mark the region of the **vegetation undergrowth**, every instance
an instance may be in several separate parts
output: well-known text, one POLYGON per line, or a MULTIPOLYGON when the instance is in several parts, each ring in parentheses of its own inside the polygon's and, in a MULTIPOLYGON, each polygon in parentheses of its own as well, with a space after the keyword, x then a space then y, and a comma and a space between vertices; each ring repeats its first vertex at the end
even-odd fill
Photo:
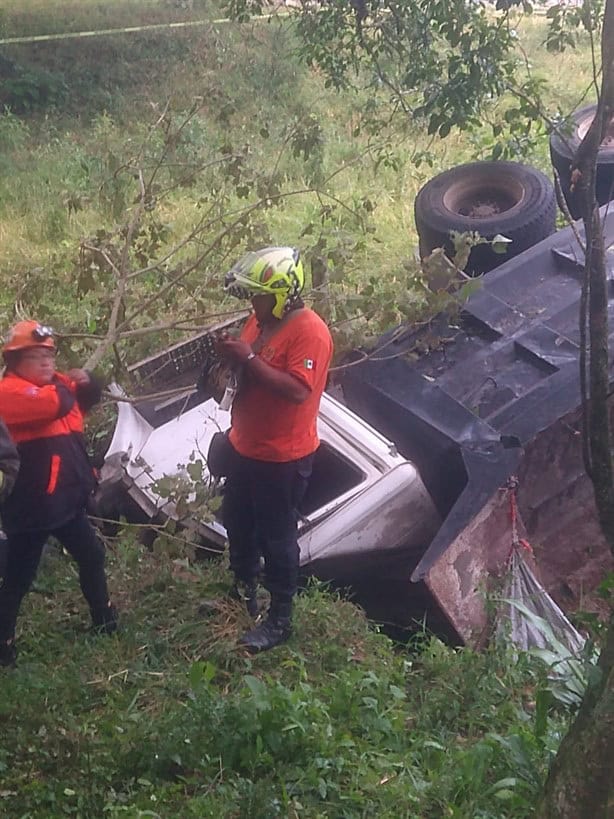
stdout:
POLYGON ((35 588, 24 606, 19 627, 20 658, 17 669, 1 672, 0 727, 0 814, 23 817, 97 816, 166 817, 327 817, 480 817, 494 819, 529 816, 565 720, 559 714, 536 720, 535 700, 542 673, 530 658, 515 659, 496 648, 479 654, 467 649, 453 649, 424 633, 401 649, 375 630, 354 606, 313 583, 298 597, 295 632, 289 643, 267 654, 251 658, 236 646, 236 637, 250 624, 239 603, 225 602, 211 614, 200 614, 202 601, 220 594, 229 580, 223 562, 193 563, 163 549, 145 551, 124 534, 110 554, 110 584, 121 611, 121 633, 110 638, 90 636, 73 564, 54 549, 47 554, 35 588))

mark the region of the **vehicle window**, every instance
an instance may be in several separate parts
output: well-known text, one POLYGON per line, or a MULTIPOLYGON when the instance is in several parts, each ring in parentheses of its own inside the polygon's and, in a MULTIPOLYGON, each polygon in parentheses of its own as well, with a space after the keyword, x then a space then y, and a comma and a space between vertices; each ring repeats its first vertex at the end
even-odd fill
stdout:
POLYGON ((302 515, 306 516, 358 485, 364 480, 364 473, 353 465, 327 444, 321 443, 315 455, 313 470, 306 494, 301 504, 300 511, 302 515))

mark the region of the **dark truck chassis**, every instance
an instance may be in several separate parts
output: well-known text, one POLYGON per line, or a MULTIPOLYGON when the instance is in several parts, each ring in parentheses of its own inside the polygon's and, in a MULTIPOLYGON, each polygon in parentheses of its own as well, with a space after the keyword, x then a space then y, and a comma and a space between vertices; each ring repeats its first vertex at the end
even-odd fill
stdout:
MULTIPOLYGON (((515 476, 522 534, 532 543, 537 569, 547 590, 563 608, 599 610, 603 603, 595 591, 604 574, 614 566, 599 526, 590 482, 584 471, 581 450, 581 402, 579 376, 579 303, 583 273, 583 254, 571 228, 565 228, 483 276, 481 289, 468 299, 459 317, 438 316, 428 326, 415 330, 401 326, 383 336, 365 361, 348 368, 341 379, 346 404, 395 443, 403 455, 415 463, 444 521, 434 538, 422 551, 399 551, 397 558, 377 567, 381 583, 371 583, 364 567, 337 567, 335 581, 351 584, 373 618, 405 624, 421 617, 454 640, 474 644, 483 643, 489 627, 485 594, 505 572, 512 543, 509 480, 515 476)), ((602 210, 606 240, 610 294, 614 294, 614 214, 602 210)), ((614 299, 609 306, 610 321, 614 312, 614 299)))

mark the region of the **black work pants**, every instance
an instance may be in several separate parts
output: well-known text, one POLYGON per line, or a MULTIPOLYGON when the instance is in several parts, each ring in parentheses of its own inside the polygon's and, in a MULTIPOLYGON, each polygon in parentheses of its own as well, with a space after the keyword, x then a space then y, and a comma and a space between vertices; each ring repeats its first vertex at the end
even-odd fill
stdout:
POLYGON ((299 568, 299 550, 297 536, 298 508, 303 497, 312 471, 313 455, 294 461, 282 463, 266 462, 237 455, 236 461, 226 481, 222 509, 222 519, 228 535, 231 568, 237 579, 248 582, 254 580, 260 572, 260 557, 264 558, 265 573, 264 584, 271 594, 273 604, 289 605, 297 589, 299 568))
POLYGON ((35 531, 8 534, 6 565, 3 584, 0 588, 0 642, 8 642, 14 638, 17 616, 22 600, 29 590, 36 576, 44 545, 49 535, 53 535, 77 562, 81 589, 92 612, 104 610, 108 605, 108 593, 104 568, 105 548, 83 510, 76 517, 59 527, 50 531, 35 531))

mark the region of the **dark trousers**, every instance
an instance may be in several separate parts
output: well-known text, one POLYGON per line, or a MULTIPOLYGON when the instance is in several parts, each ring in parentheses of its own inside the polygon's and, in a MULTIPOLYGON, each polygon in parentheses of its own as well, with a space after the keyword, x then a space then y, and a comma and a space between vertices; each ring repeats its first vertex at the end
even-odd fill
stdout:
POLYGON ((105 549, 84 510, 66 524, 50 531, 37 531, 8 534, 6 565, 3 584, 0 588, 0 642, 8 642, 14 638, 17 616, 22 600, 29 590, 36 576, 44 545, 49 535, 53 535, 65 548, 78 564, 80 585, 84 596, 92 612, 100 612, 108 607, 108 594, 104 567, 105 549))
POLYGON ((222 509, 222 517, 228 536, 231 568, 238 580, 253 581, 260 572, 260 557, 264 558, 265 571, 264 584, 271 594, 273 606, 289 605, 297 589, 299 568, 299 550, 297 538, 298 507, 304 495, 312 471, 313 455, 294 461, 283 463, 264 462, 237 455, 236 463, 226 481, 222 509))

